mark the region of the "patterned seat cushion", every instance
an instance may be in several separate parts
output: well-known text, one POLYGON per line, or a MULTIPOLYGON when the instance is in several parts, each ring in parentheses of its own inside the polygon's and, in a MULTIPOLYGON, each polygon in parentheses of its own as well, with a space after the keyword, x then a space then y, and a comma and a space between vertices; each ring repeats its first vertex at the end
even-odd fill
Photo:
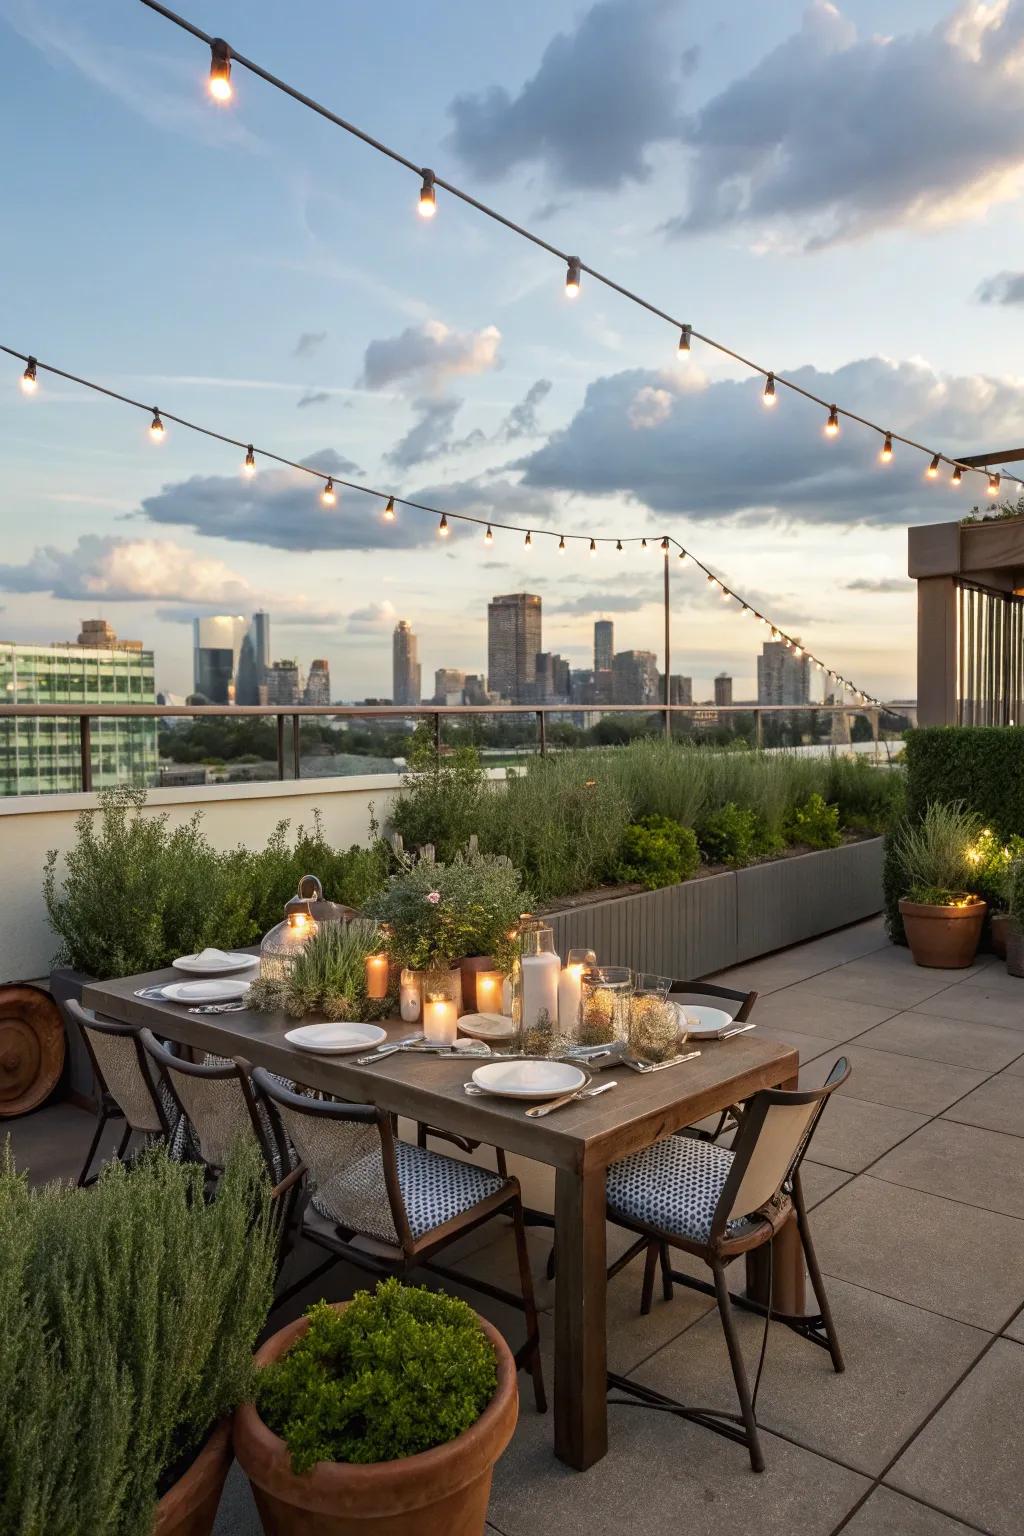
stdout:
MULTIPOLYGON (((395 1148, 399 1184, 413 1239, 417 1240, 499 1191, 505 1182, 499 1175, 484 1168, 397 1140, 395 1148)), ((361 1224, 368 1234, 394 1242, 394 1233, 382 1229, 391 1226, 389 1213, 385 1219, 372 1222, 365 1218, 361 1224)), ((321 1214, 338 1222, 339 1216, 326 1201, 321 1190, 313 1194, 312 1205, 321 1214)), ((366 1172, 364 1158, 341 1176, 341 1184, 347 1188, 366 1172)), ((380 1181, 379 1197, 383 1207, 387 1204, 379 1160, 374 1158, 373 1176, 380 1181)), ((349 1227, 352 1216, 338 1224, 349 1227)))
MULTIPOLYGON (((733 1152, 713 1143, 686 1136, 673 1136, 611 1164, 607 1171, 606 1189, 608 1217, 613 1220, 618 1216, 699 1243, 707 1242, 718 1200, 733 1163, 733 1152)), ((730 1238, 742 1237, 755 1229, 759 1222, 745 1216, 729 1221, 725 1235, 730 1238)))

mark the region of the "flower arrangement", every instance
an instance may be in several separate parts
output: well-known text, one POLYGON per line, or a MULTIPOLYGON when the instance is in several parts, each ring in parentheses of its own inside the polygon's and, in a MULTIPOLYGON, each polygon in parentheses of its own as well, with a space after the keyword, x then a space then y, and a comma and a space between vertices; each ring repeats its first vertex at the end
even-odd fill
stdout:
POLYGON ((412 970, 445 971, 469 955, 493 955, 498 969, 510 969, 514 954, 515 932, 521 913, 532 905, 519 873, 509 860, 470 852, 447 864, 418 861, 391 879, 385 891, 367 903, 366 915, 379 921, 387 929, 387 949, 400 967, 412 970))

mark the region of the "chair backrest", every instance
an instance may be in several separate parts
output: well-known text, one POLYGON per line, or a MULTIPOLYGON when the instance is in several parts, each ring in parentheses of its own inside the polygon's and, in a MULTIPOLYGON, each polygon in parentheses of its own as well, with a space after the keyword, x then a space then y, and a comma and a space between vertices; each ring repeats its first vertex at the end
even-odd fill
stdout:
POLYGON ((711 1225, 711 1240, 721 1236, 730 1221, 749 1215, 774 1199, 801 1162, 829 1098, 849 1076, 850 1067, 846 1057, 838 1058, 821 1089, 802 1091, 775 1089, 763 1090, 748 1100, 733 1150, 733 1164, 721 1193, 711 1225))
POLYGON ((232 1061, 223 1059, 208 1059, 202 1063, 195 1063, 175 1055, 163 1046, 147 1028, 140 1031, 140 1040, 147 1054, 157 1065, 175 1100, 190 1122, 195 1132, 203 1161, 214 1170, 223 1170, 236 1139, 253 1135, 248 1096, 248 1086, 244 1072, 232 1061))
POLYGON ((745 1023, 749 1018, 758 996, 757 991, 746 991, 723 987, 711 983, 674 980, 670 990, 671 1001, 685 1005, 688 1001, 697 1005, 717 1006, 728 1012, 736 1023, 745 1023))
POLYGON ((103 1019, 71 998, 65 1004, 68 1013, 80 1030, 100 1086, 118 1106, 132 1130, 140 1133, 165 1135, 168 1129, 167 1119, 141 1043, 138 1027, 103 1019))
POLYGON ((265 1069, 253 1068, 251 1078, 256 1092, 304 1162, 317 1206, 342 1228, 408 1250, 413 1242, 399 1185, 393 1133, 389 1116, 374 1106, 325 1100, 287 1089, 265 1069))

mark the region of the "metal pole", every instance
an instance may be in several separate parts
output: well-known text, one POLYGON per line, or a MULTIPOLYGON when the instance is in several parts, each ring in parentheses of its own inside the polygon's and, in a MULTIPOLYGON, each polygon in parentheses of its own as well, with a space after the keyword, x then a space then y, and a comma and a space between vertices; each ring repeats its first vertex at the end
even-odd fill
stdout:
POLYGON ((300 715, 294 714, 292 720, 293 777, 296 781, 301 778, 300 731, 300 715))
POLYGON ((664 708, 665 738, 671 739, 672 728, 671 721, 671 661, 670 638, 670 577, 669 548, 664 549, 664 573, 663 582, 664 604, 664 708))
POLYGON ((877 761, 879 753, 880 721, 879 710, 875 708, 870 711, 870 721, 874 746, 873 756, 877 761))
POLYGON ((91 746, 91 717, 82 714, 79 719, 81 778, 81 787, 83 792, 91 791, 93 786, 91 746))
POLYGON ((435 712, 433 717, 434 721, 434 742, 435 758, 439 761, 441 753, 442 739, 442 729, 440 712, 435 712))
POLYGON ((278 780, 283 781, 285 777, 284 721, 284 716, 279 712, 276 717, 276 739, 278 780))
POLYGON ((761 711, 758 708, 753 711, 754 717, 755 739, 756 748, 759 750, 763 748, 763 719, 761 711))
POLYGON ((539 748, 540 754, 543 758, 546 754, 547 745, 546 740, 546 715, 544 709, 537 709, 539 748))

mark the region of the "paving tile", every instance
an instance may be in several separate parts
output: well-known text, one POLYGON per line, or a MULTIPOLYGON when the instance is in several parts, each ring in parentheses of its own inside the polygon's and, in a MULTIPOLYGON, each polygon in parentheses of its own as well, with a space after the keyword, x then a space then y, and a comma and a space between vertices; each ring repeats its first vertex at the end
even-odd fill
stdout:
POLYGON ((864 1169, 889 1149, 926 1123, 926 1117, 910 1111, 836 1095, 827 1106, 814 1134, 812 1148, 815 1161, 831 1167, 855 1173, 864 1169))
POLYGON ((972 1529, 953 1519, 890 1489, 880 1485, 843 1529, 843 1536, 971 1536, 972 1529))
POLYGON ((889 1472, 885 1481, 997 1536, 1019 1536, 1024 1522, 1024 1502, 1020 1474, 1024 1453, 1024 1421, 1019 1410, 1024 1390, 1024 1346, 1000 1338, 889 1472))
POLYGON ((1021 1312, 1010 1322, 1004 1332, 1006 1336, 1019 1342, 1024 1343, 1024 1312, 1021 1312))
POLYGON ((855 1037, 900 1011, 904 1004, 895 1000, 884 1005, 828 997, 813 989, 813 980, 799 983, 758 999, 752 1016, 764 1030, 774 1024, 834 1042, 841 1042, 855 1037))
POLYGON ((998 981, 998 973, 986 973, 981 977, 951 987, 920 1005, 922 1009, 944 1017, 963 1019, 972 1022, 993 1024, 1006 1029, 1024 1031, 1024 979, 1007 978, 1014 985, 1004 985, 998 981))
POLYGON ((1019 1056, 1019 1037, 1012 1031, 982 1023, 969 1024, 917 1010, 903 1012, 870 1030, 859 1038, 859 1046, 947 1063, 980 1071, 995 1072, 1005 1067, 1019 1056))
MULTIPOLYGON (((771 1328, 758 1402, 758 1419, 766 1428, 859 1471, 878 1477, 990 1340, 989 1334, 850 1284, 832 1280, 827 1286, 847 1369, 837 1376, 827 1352, 779 1324, 771 1328)), ((633 1373, 641 1382, 679 1400, 736 1412, 736 1397, 723 1333, 717 1308, 633 1373)), ((737 1327, 750 1378, 755 1373, 763 1331, 763 1319, 737 1309, 737 1327)))
POLYGON ((1020 1076, 1004 1071, 983 1084, 945 1111, 944 1118, 1024 1137, 1024 1083, 1020 1076))
POLYGON ((801 1065, 819 1056, 824 1052, 833 1050, 835 1042, 828 1038, 812 1035, 771 1022, 762 1024, 759 1020, 758 1032, 764 1038, 790 1045, 799 1051, 801 1065))
POLYGON ((929 1123, 881 1159, 872 1170, 874 1177, 1024 1219, 1024 1139, 986 1129, 942 1119, 929 1123))
POLYGON ((868 1174, 857 1177, 826 1200, 814 1214, 813 1231, 819 1262, 827 1274, 996 1333, 1024 1301, 1024 1221, 879 1180, 868 1174))
POLYGON ((833 1047, 815 1059, 801 1079, 802 1085, 811 1086, 823 1083, 838 1056, 845 1056, 851 1065, 851 1076, 838 1092, 845 1096, 929 1115, 939 1113, 986 1080, 986 1073, 919 1058, 865 1048, 856 1041, 841 1047, 833 1047))
POLYGON ((1008 1064, 1005 1070, 1008 1075, 1017 1076, 1024 1076, 1024 1053, 1012 1062, 1008 1064))
POLYGON ((881 961, 873 955, 824 972, 801 984, 805 989, 821 996, 886 1007, 891 1011, 919 1004, 949 986, 948 973, 913 967, 909 969, 881 961))
MULTIPOLYGON (((57 1102, 29 1114, 9 1120, 0 1120, 0 1141, 9 1136, 16 1167, 28 1172, 30 1183, 39 1184, 56 1178, 77 1179, 96 1127, 96 1115, 66 1102, 57 1102)), ((113 1157, 124 1131, 124 1123, 121 1119, 108 1122, 93 1169, 97 1171, 105 1161, 113 1157)))
POLYGON ((833 1168, 805 1159, 801 1167, 801 1177, 806 1205, 809 1210, 819 1204, 844 1185, 853 1175, 846 1171, 833 1168))
POLYGON ((703 1428, 642 1407, 609 1406, 609 1454, 586 1473, 575 1472, 555 1460, 552 1449, 552 1415, 537 1416, 521 1383, 523 1406, 514 1439, 495 1470, 489 1518, 504 1536, 586 1532, 586 1536, 664 1536, 667 1530, 686 1532, 686 1536, 722 1536, 722 1532, 758 1532, 760 1536, 828 1536, 871 1486, 866 1478, 770 1434, 762 1436, 767 1467, 761 1477, 752 1473, 745 1448, 703 1428))

